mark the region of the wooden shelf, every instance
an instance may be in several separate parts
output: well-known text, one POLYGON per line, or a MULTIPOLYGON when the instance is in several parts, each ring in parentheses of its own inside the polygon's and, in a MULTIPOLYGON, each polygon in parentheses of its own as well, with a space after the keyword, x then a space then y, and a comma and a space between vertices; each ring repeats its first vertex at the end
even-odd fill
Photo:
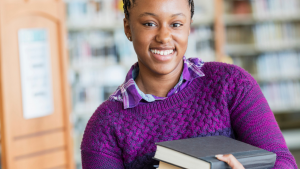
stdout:
POLYGON ((299 15, 287 16, 275 16, 263 17, 259 17, 259 18, 252 15, 253 14, 237 15, 228 14, 224 16, 224 21, 225 25, 229 26, 240 25, 252 25, 257 23, 268 22, 287 22, 300 21, 300 13, 299 15))
POLYGON ((230 55, 239 56, 256 55, 260 53, 269 52, 276 52, 285 50, 300 49, 300 41, 298 40, 296 41, 292 41, 280 43, 277 43, 267 44, 263 46, 259 46, 254 44, 227 44, 225 48, 227 53, 230 55))
POLYGON ((192 27, 203 26, 212 26, 214 23, 215 22, 211 19, 196 19, 194 18, 193 20, 192 27))
POLYGON ((68 31, 81 31, 96 30, 113 31, 117 29, 122 29, 123 27, 123 26, 122 22, 116 22, 116 24, 109 24, 111 25, 103 24, 97 24, 93 23, 83 24, 81 25, 73 23, 69 21, 68 23, 67 21, 67 25, 68 31))
POLYGON ((275 114, 290 113, 295 113, 293 112, 299 113, 300 111, 300 106, 291 106, 287 107, 289 106, 285 106, 281 108, 271 108, 272 112, 275 114))
POLYGON ((230 55, 254 55, 258 53, 258 52, 254 44, 226 44, 225 49, 226 53, 230 55))
POLYGON ((272 82, 290 81, 300 80, 300 75, 296 76, 281 76, 269 78, 263 78, 258 75, 252 75, 257 81, 257 82, 261 83, 272 82))
POLYGON ((285 140, 289 149, 299 149, 300 147, 300 129, 296 129, 292 130, 283 130, 282 132, 285 140))
POLYGON ((255 20, 253 16, 251 15, 253 14, 237 15, 232 15, 226 14, 228 15, 224 15, 224 24, 227 25, 251 25, 255 23, 255 20))

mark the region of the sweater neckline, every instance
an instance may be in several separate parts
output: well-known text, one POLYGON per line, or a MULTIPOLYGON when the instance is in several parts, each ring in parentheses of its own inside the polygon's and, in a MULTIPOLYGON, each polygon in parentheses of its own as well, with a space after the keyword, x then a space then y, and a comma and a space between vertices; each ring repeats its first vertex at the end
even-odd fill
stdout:
POLYGON ((116 112, 134 114, 149 114, 161 112, 171 109, 176 106, 183 103, 187 100, 190 99, 199 87, 200 81, 202 80, 203 76, 193 80, 189 85, 182 90, 180 91, 176 94, 171 96, 166 99, 160 101, 156 101, 152 103, 150 103, 139 105, 133 108, 124 109, 123 107, 123 103, 121 102, 114 101, 108 100, 108 107, 114 111, 112 112, 118 111, 116 112))

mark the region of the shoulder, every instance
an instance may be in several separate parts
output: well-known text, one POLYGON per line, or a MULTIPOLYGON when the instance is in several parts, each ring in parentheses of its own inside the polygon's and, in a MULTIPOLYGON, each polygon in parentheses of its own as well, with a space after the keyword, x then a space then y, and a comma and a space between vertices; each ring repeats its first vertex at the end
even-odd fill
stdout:
POLYGON ((226 102, 229 110, 235 110, 236 106, 240 105, 244 100, 244 99, 253 95, 256 90, 260 90, 259 86, 255 79, 245 70, 235 65, 215 62, 206 62, 202 68, 203 72, 205 76, 202 83, 203 83, 207 86, 211 93, 215 93, 219 98, 222 98, 222 101, 226 102))
POLYGON ((115 129, 115 122, 118 121, 118 111, 117 109, 119 104, 116 102, 111 101, 107 100, 108 101, 103 102, 96 110, 91 117, 88 122, 85 129, 81 146, 81 149, 99 150, 99 145, 97 145, 101 142, 108 142, 106 141, 110 139, 113 134, 115 129), (97 141, 94 140, 99 140, 97 141))
POLYGON ((207 62, 203 65, 202 70, 203 72, 207 78, 216 80, 221 81, 225 81, 229 83, 247 83, 252 85, 256 85, 257 84, 256 80, 252 77, 250 73, 247 72, 247 71, 240 67, 232 64, 228 64, 219 62, 207 62))
POLYGON ((88 123, 99 123, 99 121, 104 122, 110 120, 114 120, 114 117, 116 117, 116 115, 122 108, 122 103, 117 101, 111 100, 106 100, 97 108, 91 117, 88 123))

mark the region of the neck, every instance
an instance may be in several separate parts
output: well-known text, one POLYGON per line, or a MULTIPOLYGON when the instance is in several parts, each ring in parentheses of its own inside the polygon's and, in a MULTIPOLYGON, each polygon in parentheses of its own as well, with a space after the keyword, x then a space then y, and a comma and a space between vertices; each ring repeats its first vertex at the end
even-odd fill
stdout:
POLYGON ((141 64, 139 64, 139 68, 140 70, 138 75, 135 81, 140 90, 146 94, 151 94, 160 97, 166 97, 168 93, 178 82, 182 72, 183 68, 183 60, 177 69, 176 67, 171 73, 164 75, 156 74, 158 73, 153 72, 141 64))

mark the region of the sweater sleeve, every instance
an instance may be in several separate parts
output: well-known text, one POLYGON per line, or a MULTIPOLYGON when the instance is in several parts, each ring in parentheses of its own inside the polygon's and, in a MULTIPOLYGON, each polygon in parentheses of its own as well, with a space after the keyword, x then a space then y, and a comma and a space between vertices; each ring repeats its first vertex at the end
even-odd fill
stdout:
POLYGON ((258 84, 254 83, 252 87, 250 87, 248 91, 243 91, 240 98, 236 100, 236 106, 234 106, 231 112, 231 122, 237 139, 250 144, 272 152, 276 153, 277 157, 274 169, 298 169, 294 158, 288 149, 282 134, 277 123, 275 118, 258 84))
POLYGON ((85 169, 122 169, 124 168, 123 164, 123 161, 118 158, 116 158, 112 156, 101 152, 97 152, 89 150, 82 150, 81 154, 82 160, 82 168, 85 169))
POLYGON ((98 108, 89 121, 86 127, 83 137, 81 145, 81 151, 82 165, 83 169, 123 169, 124 167, 121 150, 118 146, 116 137, 114 133, 113 118, 108 118, 109 113, 98 108))

